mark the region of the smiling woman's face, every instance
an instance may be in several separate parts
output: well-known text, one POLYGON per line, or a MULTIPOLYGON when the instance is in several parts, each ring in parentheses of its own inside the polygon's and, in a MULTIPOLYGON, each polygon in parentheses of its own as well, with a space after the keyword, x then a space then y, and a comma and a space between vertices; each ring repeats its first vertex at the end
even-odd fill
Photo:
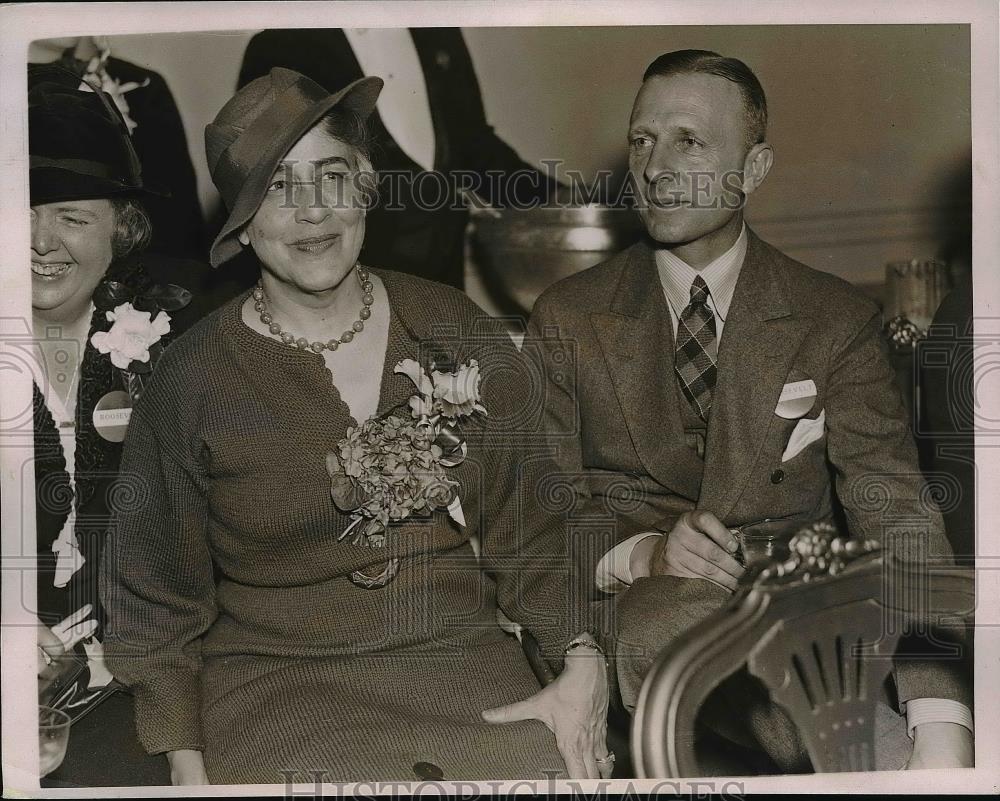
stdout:
POLYGON ((358 155, 354 148, 330 136, 318 126, 310 130, 293 146, 279 166, 260 208, 239 236, 240 243, 252 247, 266 272, 273 278, 302 292, 316 294, 335 289, 350 273, 358 258, 364 237, 364 212, 358 200, 355 176, 359 168, 358 155))
POLYGON ((31 208, 31 234, 32 306, 34 311, 53 320, 71 321, 88 309, 92 294, 110 265, 113 257, 112 235, 115 227, 115 214, 111 201, 106 199, 68 201, 37 205, 31 208))

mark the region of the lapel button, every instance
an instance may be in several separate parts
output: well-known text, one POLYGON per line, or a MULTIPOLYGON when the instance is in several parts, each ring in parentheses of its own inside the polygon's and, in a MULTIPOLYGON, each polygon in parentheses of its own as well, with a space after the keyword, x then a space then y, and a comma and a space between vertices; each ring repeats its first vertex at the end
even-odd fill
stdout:
POLYGON ((770 479, 771 483, 776 485, 781 483, 784 479, 785 475, 784 471, 781 469, 777 469, 772 472, 770 479))

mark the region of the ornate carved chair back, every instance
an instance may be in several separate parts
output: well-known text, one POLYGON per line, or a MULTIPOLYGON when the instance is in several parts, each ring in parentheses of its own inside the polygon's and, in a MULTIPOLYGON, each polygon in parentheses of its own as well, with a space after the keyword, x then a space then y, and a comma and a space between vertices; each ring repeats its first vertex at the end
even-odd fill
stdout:
POLYGON ((882 588, 881 558, 877 558, 856 574, 800 586, 771 596, 767 617, 771 623, 768 632, 746 658, 749 672, 760 679, 769 690, 773 701, 784 707, 797 727, 816 772, 865 771, 874 769, 875 709, 881 687, 892 668, 892 660, 901 631, 888 623, 878 598, 882 588))
POLYGON ((830 555, 830 541, 820 544, 827 556, 817 560, 805 552, 795 555, 796 539, 792 539, 792 557, 784 563, 772 563, 752 576, 727 606, 687 632, 659 657, 646 679, 637 702, 632 729, 633 752, 638 776, 647 778, 700 776, 694 745, 695 719, 702 704, 713 689, 743 666, 766 685, 773 701, 783 707, 796 725, 816 772, 865 771, 875 768, 875 708, 881 686, 892 669, 892 660, 899 638, 919 620, 948 626, 974 609, 974 580, 970 570, 952 567, 926 568, 902 563, 879 551, 875 543, 858 543, 848 556, 839 543, 840 558, 830 555))

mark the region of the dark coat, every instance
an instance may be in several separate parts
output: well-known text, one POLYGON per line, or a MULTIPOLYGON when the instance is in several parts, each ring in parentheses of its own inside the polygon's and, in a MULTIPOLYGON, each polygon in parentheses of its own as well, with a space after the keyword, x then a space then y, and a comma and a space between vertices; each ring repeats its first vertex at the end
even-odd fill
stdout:
POLYGON ((924 405, 923 434, 929 450, 929 479, 943 489, 942 504, 947 533, 958 558, 972 559, 976 552, 976 517, 975 512, 976 480, 974 431, 975 425, 973 286, 971 279, 963 282, 945 297, 935 315, 928 338, 918 343, 918 363, 922 370, 920 386, 924 405))

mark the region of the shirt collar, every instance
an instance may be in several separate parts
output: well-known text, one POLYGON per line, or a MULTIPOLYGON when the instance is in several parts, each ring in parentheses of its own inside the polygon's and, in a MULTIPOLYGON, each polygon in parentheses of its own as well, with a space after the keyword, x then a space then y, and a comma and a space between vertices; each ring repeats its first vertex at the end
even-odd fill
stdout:
POLYGON ((748 244, 747 229, 744 222, 739 236, 731 248, 700 270, 696 270, 665 248, 656 250, 655 257, 658 273, 672 311, 678 318, 690 301, 690 288, 696 276, 701 276, 708 287, 714 312, 725 323, 733 296, 738 277, 744 261, 748 244))

